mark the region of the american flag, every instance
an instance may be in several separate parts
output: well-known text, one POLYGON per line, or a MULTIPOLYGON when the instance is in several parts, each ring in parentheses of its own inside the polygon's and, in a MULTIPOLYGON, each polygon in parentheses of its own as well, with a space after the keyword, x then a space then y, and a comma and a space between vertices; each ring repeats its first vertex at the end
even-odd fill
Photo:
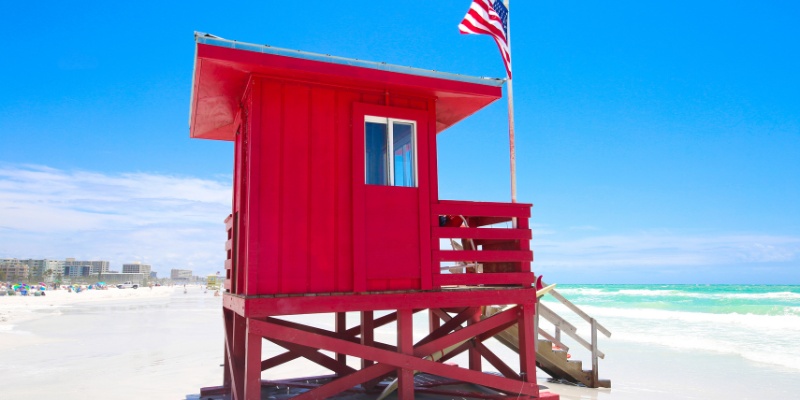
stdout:
POLYGON ((492 36, 497 44, 504 62, 509 79, 511 78, 511 57, 507 39, 507 33, 508 11, 500 0, 474 0, 469 10, 462 21, 459 25, 459 31, 463 34, 484 34, 492 36))

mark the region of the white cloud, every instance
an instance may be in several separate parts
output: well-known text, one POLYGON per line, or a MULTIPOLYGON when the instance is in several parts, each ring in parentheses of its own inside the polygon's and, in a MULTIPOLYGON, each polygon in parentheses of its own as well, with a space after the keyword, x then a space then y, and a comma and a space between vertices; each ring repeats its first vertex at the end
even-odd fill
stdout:
POLYGON ((42 166, 0 166, 0 257, 105 259, 112 261, 112 269, 121 269, 121 263, 140 261, 149 263, 164 276, 172 268, 193 268, 197 274, 216 272, 223 267, 225 234, 223 220, 230 212, 231 186, 227 181, 143 173, 106 174, 86 171, 64 171, 42 166))
MULTIPOLYGON (((191 268, 198 274, 212 273, 223 269, 225 236, 223 220, 230 212, 231 187, 229 177, 217 180, 143 173, 106 174, 86 171, 65 171, 42 166, 0 166, 0 257, 63 259, 67 257, 111 260, 113 269, 121 269, 121 263, 140 261, 150 263, 163 277, 172 268, 191 268)), ((560 232, 545 226, 533 225, 534 237, 532 243, 536 259, 535 268, 579 269, 693 266, 727 266, 800 261, 800 237, 750 234, 686 235, 673 232, 654 231, 637 234, 609 235, 594 227, 572 227, 560 232)))

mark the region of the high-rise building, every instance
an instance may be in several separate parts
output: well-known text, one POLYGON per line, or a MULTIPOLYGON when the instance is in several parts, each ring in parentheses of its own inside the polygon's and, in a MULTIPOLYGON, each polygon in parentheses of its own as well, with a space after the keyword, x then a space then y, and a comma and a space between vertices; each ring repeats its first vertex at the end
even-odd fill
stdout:
POLYGON ((63 267, 63 275, 70 277, 85 277, 90 275, 91 267, 87 265, 69 265, 63 267))
POLYGON ((184 269, 172 269, 171 271, 170 278, 173 280, 190 280, 192 277, 192 270, 184 269))
MULTIPOLYGON (((10 268, 13 266, 27 266, 24 279, 43 280, 50 282, 53 281, 58 272, 62 270, 63 261, 44 259, 22 259, 8 258, 6 259, 0 259, 0 264, 8 266, 7 270, 11 270, 13 269, 15 274, 19 274, 21 270, 19 268, 10 268)), ((23 277, 19 277, 15 279, 20 279, 23 277)))
MULTIPOLYGON (((109 261, 102 260, 96 261, 78 261, 73 258, 68 258, 63 262, 65 267, 89 267, 89 274, 104 274, 109 272, 110 265, 109 261)), ((81 271, 83 270, 79 268, 81 271)))
POLYGON ((133 262, 135 263, 123 264, 123 268, 122 273, 136 273, 149 275, 152 269, 151 265, 147 264, 143 264, 140 262, 133 262))
POLYGON ((0 259, 0 279, 9 281, 29 279, 29 266, 24 263, 20 263, 21 260, 13 259, 0 259))

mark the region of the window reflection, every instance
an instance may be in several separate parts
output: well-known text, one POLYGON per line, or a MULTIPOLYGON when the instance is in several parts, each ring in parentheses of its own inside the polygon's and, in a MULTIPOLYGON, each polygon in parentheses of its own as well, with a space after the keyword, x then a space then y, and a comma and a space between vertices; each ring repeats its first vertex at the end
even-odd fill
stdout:
POLYGON ((416 187, 416 159, 415 122, 398 120, 382 117, 367 116, 365 123, 365 184, 392 186, 416 187))

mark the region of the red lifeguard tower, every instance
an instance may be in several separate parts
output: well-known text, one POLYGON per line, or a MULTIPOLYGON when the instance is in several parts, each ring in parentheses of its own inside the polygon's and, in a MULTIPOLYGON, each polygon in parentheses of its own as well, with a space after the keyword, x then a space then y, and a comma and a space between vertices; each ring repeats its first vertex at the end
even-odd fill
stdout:
POLYGON ((233 399, 260 399, 262 388, 275 383, 269 380, 269 369, 302 357, 333 371, 331 376, 317 382, 284 381, 280 384, 306 389, 297 398, 328 398, 347 390, 381 393, 380 380, 397 377, 399 399, 413 399, 415 391, 471 397, 495 398, 485 392, 473 396, 432 385, 415 385, 414 374, 420 372, 448 380, 480 385, 508 395, 530 398, 557 399, 556 395, 539 391, 536 381, 534 318, 536 301, 529 226, 530 204, 439 200, 437 172, 437 134, 501 97, 502 80, 464 76, 235 42, 197 33, 190 127, 192 138, 234 141, 233 213, 225 220, 227 232, 224 290, 225 357, 223 387, 204 389, 203 395, 226 393, 233 399), (511 327, 518 331, 520 356, 511 363, 499 357, 482 342, 511 327), (329 330, 287 321, 279 316, 316 313, 332 316, 335 329, 329 330), (412 314, 422 311, 429 313, 424 339, 414 342, 412 314), (388 324, 396 326, 396 343, 383 343, 375 339, 375 329, 388 324), (286 353, 262 360, 262 343, 265 339, 286 349, 286 353), (444 362, 466 351, 469 365, 455 366, 444 362), (491 316, 483 315, 482 308, 491 305, 513 305, 491 316), (442 240, 457 239, 455 249, 439 249, 442 240), (347 326, 347 312, 359 314, 357 326, 347 326), (482 373, 482 362, 489 362, 500 374, 482 373), (360 359, 360 366, 348 365, 347 358, 360 359))

